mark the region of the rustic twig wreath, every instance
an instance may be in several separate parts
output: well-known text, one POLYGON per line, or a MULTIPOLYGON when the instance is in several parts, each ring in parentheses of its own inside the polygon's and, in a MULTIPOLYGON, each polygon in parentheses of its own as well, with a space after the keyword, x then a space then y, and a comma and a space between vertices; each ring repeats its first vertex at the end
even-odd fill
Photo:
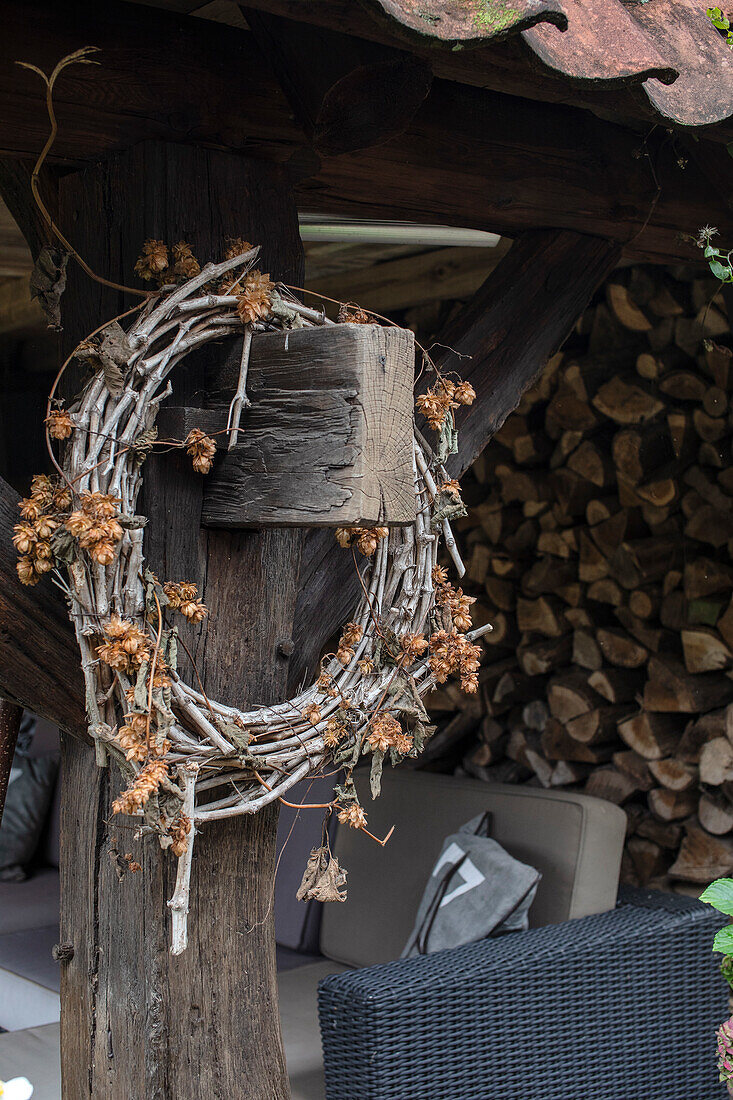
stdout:
MULTIPOLYGON (((197 623, 207 614, 192 583, 162 582, 144 566, 142 517, 135 513, 144 460, 156 444, 155 421, 160 404, 171 392, 174 369, 194 348, 245 328, 240 376, 227 427, 230 445, 236 438, 246 397, 247 364, 253 332, 332 324, 322 312, 303 306, 287 288, 252 269, 259 250, 240 243, 224 262, 200 269, 185 244, 174 246, 172 263, 162 242, 149 241, 136 269, 143 277, 176 280, 151 296, 126 333, 116 320, 102 327, 75 350, 96 372, 69 410, 51 393, 47 421, 50 437, 68 440, 59 479, 36 477, 15 532, 20 579, 30 584, 52 570, 67 596, 81 654, 90 731, 102 765, 111 753, 130 783, 114 804, 115 811, 140 816, 143 831, 153 831, 180 861, 173 899, 173 953, 185 950, 192 850, 196 830, 212 820, 253 813, 284 796, 298 782, 331 761, 348 776, 327 808, 352 827, 367 829, 350 773, 363 753, 371 753, 372 795, 378 794, 382 763, 417 755, 431 730, 421 696, 456 673, 467 691, 475 691, 480 651, 473 640, 486 629, 469 633, 471 598, 451 586, 437 556, 441 534, 462 573, 448 519, 464 512, 456 483, 449 480, 442 463, 455 444, 453 409, 474 399, 470 385, 441 377, 417 405, 440 435, 435 453, 415 427, 414 478, 417 509, 416 525, 404 528, 339 528, 336 539, 370 558, 359 606, 340 638, 337 652, 324 658, 317 681, 290 701, 243 712, 184 682, 177 670, 174 611, 197 623)), ((344 877, 326 852, 318 854, 304 881, 303 896, 325 897, 344 877)), ((195 428, 184 441, 159 441, 186 447, 199 474, 210 470, 216 442, 195 428)), ((373 322, 367 313, 345 309, 341 319, 358 323, 373 322)))

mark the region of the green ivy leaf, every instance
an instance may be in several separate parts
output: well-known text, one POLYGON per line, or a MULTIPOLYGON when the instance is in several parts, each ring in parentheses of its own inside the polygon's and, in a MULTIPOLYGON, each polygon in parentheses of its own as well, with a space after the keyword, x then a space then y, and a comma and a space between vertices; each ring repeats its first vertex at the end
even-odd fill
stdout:
POLYGON ((700 896, 700 900, 712 906, 726 915, 733 916, 733 878, 721 878, 710 884, 700 896))
POLYGON ((722 953, 726 955, 733 955, 733 926, 729 925, 718 931, 713 942, 713 951, 722 953))
POLYGON ((711 272, 722 282, 726 282, 730 280, 733 273, 730 266, 721 264, 717 259, 710 259, 709 264, 711 272))

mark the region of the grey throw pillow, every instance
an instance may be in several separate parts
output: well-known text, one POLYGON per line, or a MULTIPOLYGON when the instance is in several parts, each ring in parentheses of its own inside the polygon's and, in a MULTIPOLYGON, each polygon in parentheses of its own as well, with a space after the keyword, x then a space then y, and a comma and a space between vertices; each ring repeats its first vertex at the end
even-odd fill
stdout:
POLYGON ((47 819, 59 767, 58 758, 54 756, 32 758, 16 755, 10 774, 10 779, 0 831, 0 881, 22 881, 26 876, 26 869, 35 856, 43 829, 47 819))
POLYGON ((407 957, 451 948, 508 932, 524 930, 528 927, 528 913, 541 877, 537 870, 513 858, 494 840, 483 834, 490 823, 489 814, 473 819, 445 840, 441 854, 433 869, 418 910, 415 926, 401 957, 407 957))

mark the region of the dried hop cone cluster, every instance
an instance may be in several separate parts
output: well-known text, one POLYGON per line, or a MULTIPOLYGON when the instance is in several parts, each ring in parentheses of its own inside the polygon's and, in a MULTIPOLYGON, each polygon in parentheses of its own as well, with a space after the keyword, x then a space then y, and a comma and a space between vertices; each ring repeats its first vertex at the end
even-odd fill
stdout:
POLYGON ((442 428, 450 411, 457 408, 461 405, 470 405, 475 399, 476 395, 472 386, 466 382, 454 383, 448 379, 441 377, 435 385, 416 399, 416 407, 425 417, 431 428, 438 431, 442 428))
POLYGON ((120 499, 112 495, 99 492, 82 493, 80 508, 72 512, 65 521, 65 527, 73 537, 77 539, 81 548, 87 551, 95 562, 102 565, 110 565, 114 559, 117 545, 123 537, 124 531, 118 520, 120 499))
POLYGON ((130 620, 123 619, 117 614, 113 614, 103 629, 106 641, 96 649, 100 659, 114 669, 128 674, 135 673, 145 661, 149 660, 151 645, 149 636, 139 627, 130 620))
POLYGON ((155 280, 160 286, 172 283, 179 283, 200 273, 200 266, 187 242, 180 241, 173 245, 169 253, 168 246, 162 240, 148 239, 143 244, 141 253, 134 267, 135 273, 145 281, 155 280))
POLYGON ((134 713, 126 716, 124 723, 117 734, 117 741, 124 752, 128 761, 143 762, 150 756, 159 758, 165 756, 172 746, 166 738, 159 739, 150 736, 148 716, 142 713, 134 713))
POLYGON ((14 527, 13 543, 19 555, 16 567, 20 581, 26 585, 35 585, 43 575, 54 568, 55 562, 52 540, 54 533, 61 525, 61 516, 71 505, 71 491, 65 486, 54 482, 45 475, 37 475, 32 479, 30 496, 20 501, 19 508, 23 520, 14 527))
POLYGON ((119 797, 115 799, 112 806, 113 812, 131 815, 138 814, 144 807, 150 798, 158 789, 161 783, 168 775, 168 766, 163 760, 153 760, 141 768, 130 787, 121 793, 119 797))
POLYGON ((386 753, 390 748, 394 748, 403 755, 408 754, 413 746, 412 738, 404 732, 398 720, 392 715, 385 712, 379 712, 371 721, 367 738, 367 742, 372 749, 386 753))
POLYGON ((196 584, 189 582, 166 582, 163 586, 163 590, 168 600, 168 606, 173 610, 178 610, 189 622, 200 623, 208 613, 208 610, 199 597, 196 584))
POLYGON ((468 693, 475 693, 478 689, 478 671, 480 664, 481 650, 479 646, 475 645, 463 634, 439 630, 432 634, 429 644, 430 654, 428 663, 438 683, 444 683, 451 674, 460 676, 462 690, 468 693))
POLYGON ((379 542, 388 536, 388 527, 373 527, 369 528, 359 527, 338 527, 335 532, 335 536, 340 546, 346 548, 356 545, 360 552, 369 558, 373 555, 379 542))
POLYGON ((266 317, 270 314, 274 284, 267 273, 263 275, 260 271, 256 270, 247 274, 242 283, 241 291, 237 297, 237 311, 243 323, 250 323, 266 317))
POLYGON ((470 613, 470 607, 476 602, 476 598, 464 594, 461 588, 455 589, 448 580, 447 573, 444 567, 438 566, 433 568, 432 576, 436 589, 436 603, 448 611, 453 625, 458 632, 466 632, 472 628, 472 619, 470 613))
POLYGON ((198 428, 192 428, 185 441, 186 450, 193 460, 192 466, 196 472, 202 474, 208 474, 211 470, 216 450, 216 444, 208 435, 198 428))
POLYGON ((337 660, 345 667, 350 663, 355 653, 355 647, 360 641, 363 635, 363 628, 358 624, 351 622, 347 623, 339 640, 337 652, 337 660))

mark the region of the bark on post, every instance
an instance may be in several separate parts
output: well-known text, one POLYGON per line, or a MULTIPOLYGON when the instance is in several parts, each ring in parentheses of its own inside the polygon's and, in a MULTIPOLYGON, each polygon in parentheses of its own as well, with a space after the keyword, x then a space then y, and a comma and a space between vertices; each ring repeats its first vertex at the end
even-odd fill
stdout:
MULTIPOLYGON (((153 840, 135 841, 129 819, 111 817, 110 803, 120 784, 115 772, 97 770, 90 750, 71 738, 65 739, 62 820, 62 939, 75 945, 74 959, 64 966, 62 981, 62 1074, 65 1099, 172 1100, 200 1095, 225 1100, 245 1095, 252 1100, 284 1100, 289 1096, 277 1007, 272 899, 277 809, 207 827, 198 835, 194 852, 188 950, 180 958, 169 955, 170 923, 165 903, 173 892, 175 865, 153 840), (130 873, 128 855, 143 866, 140 873, 130 873)), ((285 181, 276 169, 222 153, 150 143, 119 154, 106 163, 62 181, 60 218, 77 247, 98 273, 130 284, 134 259, 144 239, 187 240, 202 262, 223 255, 226 237, 242 236, 263 245, 262 271, 301 285, 302 255, 295 208, 285 181)), ((207 691, 237 703, 267 703, 285 696, 288 665, 277 645, 291 636, 300 556, 300 531, 207 531, 199 528, 203 483, 180 455, 150 461, 146 469, 147 559, 163 578, 196 580, 211 611, 207 630, 186 637, 207 691)), ((64 300, 65 328, 70 342, 131 304, 74 271, 64 300)), ((206 365, 192 360, 177 376, 175 400, 201 392, 206 365)))

